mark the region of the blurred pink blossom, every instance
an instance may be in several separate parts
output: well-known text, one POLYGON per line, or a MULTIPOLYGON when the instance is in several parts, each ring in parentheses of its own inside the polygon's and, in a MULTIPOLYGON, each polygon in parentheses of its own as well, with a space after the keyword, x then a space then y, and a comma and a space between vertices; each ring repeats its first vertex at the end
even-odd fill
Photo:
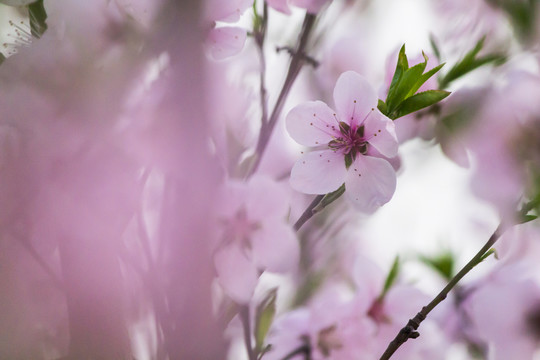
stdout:
POLYGON ((220 283, 231 298, 239 303, 246 303, 250 300, 258 280, 260 271, 283 272, 293 270, 299 261, 299 244, 291 227, 284 222, 288 211, 288 201, 280 186, 268 178, 257 176, 244 183, 232 180, 227 183, 222 191, 218 213, 218 221, 221 225, 220 241, 216 248, 214 260, 220 283))
POLYGON ((253 4, 253 0, 229 0, 225 1, 219 0, 210 0, 206 2, 206 16, 209 22, 213 22, 214 26, 210 31, 208 36, 209 50, 212 57, 217 60, 221 60, 239 53, 243 47, 247 36, 247 32, 244 28, 233 26, 219 26, 214 22, 234 23, 238 21, 243 13, 253 4))

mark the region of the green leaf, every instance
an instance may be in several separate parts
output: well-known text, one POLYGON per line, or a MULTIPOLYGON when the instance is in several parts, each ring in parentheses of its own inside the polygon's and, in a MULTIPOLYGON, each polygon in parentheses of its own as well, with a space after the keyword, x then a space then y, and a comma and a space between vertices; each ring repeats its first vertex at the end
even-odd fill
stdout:
POLYGON ((254 332, 256 343, 255 345, 257 353, 260 353, 263 349, 264 342, 267 334, 273 321, 276 312, 276 308, 277 288, 273 288, 275 289, 270 290, 266 296, 257 307, 256 312, 255 325, 254 332))
POLYGON ((520 220, 520 224, 526 223, 537 219, 539 217, 536 215, 524 215, 520 220))
POLYGON ((450 280, 454 275, 455 260, 453 254, 450 252, 445 252, 441 254, 434 257, 420 256, 420 260, 425 264, 433 269, 438 273, 446 280, 450 280))
POLYGON ((319 212, 343 195, 345 191, 345 184, 342 184, 338 189, 333 192, 326 194, 323 198, 319 203, 312 211, 314 214, 319 212))
POLYGON ((400 265, 399 256, 396 256, 393 263, 391 268, 385 280, 385 281, 382 293, 379 296, 378 301, 382 300, 387 293, 394 284, 397 279, 398 273, 399 275, 400 265))
POLYGON ((496 250, 494 248, 490 248, 486 253, 484 253, 476 265, 482 262, 486 259, 493 254, 496 254, 496 250))
POLYGON ((388 105, 388 99, 395 97, 395 93, 400 82, 403 74, 408 68, 408 61, 405 52, 405 43, 401 48, 398 55, 398 59, 395 71, 388 91, 386 104, 388 105))
POLYGON ((414 90, 410 92, 410 95, 413 95, 419 88, 445 65, 445 63, 442 63, 425 73, 420 77, 417 83, 413 89, 414 90))
POLYGON ((414 95, 410 97, 403 101, 400 107, 397 112, 397 115, 392 119, 396 119, 403 116, 427 107, 432 105, 442 100, 447 97, 451 93, 443 90, 429 90, 414 95))
POLYGON ((433 35, 434 34, 430 34, 429 39, 432 50, 438 61, 439 60, 440 62, 441 58, 441 54, 439 48, 433 35))
POLYGON ((440 88, 445 88, 453 81, 478 68, 489 63, 493 63, 496 65, 503 63, 507 58, 501 54, 489 54, 479 58, 476 57, 484 45, 485 37, 484 37, 478 41, 473 49, 468 52, 462 59, 451 68, 445 76, 440 79, 439 84, 440 88))
POLYGON ((401 103, 408 96, 422 74, 426 66, 427 62, 423 62, 425 63, 420 63, 406 70, 400 77, 393 90, 392 86, 388 94, 386 101, 389 113, 392 114, 401 103))
POLYGON ((381 112, 382 113, 386 115, 387 113, 387 108, 386 103, 382 100, 380 99, 379 98, 377 107, 381 112))
POLYGON ((0 65, 3 63, 6 58, 1 52, 0 55, 0 65))
POLYGON ((48 27, 46 23, 47 15, 44 7, 43 0, 39 0, 34 2, 28 6, 29 16, 30 22, 31 32, 34 37, 39 38, 44 34, 48 27))

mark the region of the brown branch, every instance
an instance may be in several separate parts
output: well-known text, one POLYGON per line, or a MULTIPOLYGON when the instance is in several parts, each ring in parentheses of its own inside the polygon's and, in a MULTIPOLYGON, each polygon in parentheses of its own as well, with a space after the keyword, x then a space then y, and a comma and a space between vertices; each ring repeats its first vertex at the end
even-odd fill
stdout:
POLYGON ((252 166, 248 173, 247 178, 255 173, 261 162, 263 155, 282 110, 286 99, 301 69, 305 62, 305 49, 307 45, 310 34, 315 24, 316 16, 308 13, 305 16, 298 42, 290 63, 286 78, 279 95, 268 122, 262 124, 256 148, 256 157, 252 166))
POLYGON ((502 225, 500 225, 491 236, 484 246, 478 252, 450 281, 440 293, 427 305, 422 308, 420 312, 417 313, 415 317, 409 320, 406 326, 401 329, 395 338, 391 341, 383 355, 380 358, 380 360, 386 360, 390 359, 397 349, 409 339, 415 339, 420 335, 417 330, 422 322, 432 310, 446 298, 449 293, 463 277, 482 261, 484 256, 492 247, 502 234, 502 225))

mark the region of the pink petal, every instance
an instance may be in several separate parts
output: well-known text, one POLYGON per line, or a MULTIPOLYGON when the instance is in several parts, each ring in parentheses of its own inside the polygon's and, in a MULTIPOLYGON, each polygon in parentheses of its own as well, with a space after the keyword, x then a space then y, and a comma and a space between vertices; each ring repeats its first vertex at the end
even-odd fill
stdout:
POLYGON ((225 219, 233 218, 244 205, 248 196, 248 192, 244 183, 236 180, 227 180, 219 192, 216 210, 216 214, 218 218, 225 219))
POLYGON ((398 147, 398 143, 395 131, 395 127, 393 121, 383 115, 376 109, 366 120, 365 125, 365 135, 368 140, 369 144, 374 146, 382 155, 390 158, 397 155, 398 147))
POLYGON ((243 48, 247 35, 246 30, 238 27, 219 27, 211 30, 209 35, 210 49, 211 56, 216 60, 221 60, 239 53, 243 48))
POLYGON ((253 256, 255 261, 259 266, 272 272, 285 272, 293 269, 298 265, 300 249, 298 241, 291 227, 287 225, 282 221, 275 221, 271 222, 266 222, 260 231, 255 232, 251 240, 253 249, 253 256))
POLYGON ((363 156, 359 155, 349 169, 345 181, 345 196, 360 210, 369 213, 373 212, 379 207, 388 202, 392 197, 396 187, 396 175, 394 170, 390 164, 385 160, 369 156, 363 156))
POLYGON ((369 113, 377 108, 377 97, 374 90, 367 80, 354 71, 347 71, 338 78, 334 91, 334 101, 340 120, 350 124, 351 126, 355 126, 361 124, 369 113))
POLYGON ((248 190, 249 194, 246 198, 246 208, 249 218, 254 221, 262 221, 269 218, 284 219, 289 209, 289 203, 288 198, 282 186, 268 177, 264 176, 253 176, 248 183, 248 190))
POLYGON ((291 11, 288 5, 288 0, 266 0, 267 4, 274 9, 287 15, 291 15, 291 11))
POLYGON ((258 281, 258 272, 253 262, 247 258, 245 252, 236 244, 234 243, 217 251, 214 257, 215 267, 218 275, 218 279, 225 291, 235 302, 243 304, 248 303, 252 296, 258 281))
POLYGON ((286 118, 286 128, 292 138, 301 145, 308 146, 316 146, 322 144, 328 144, 333 138, 340 136, 339 125, 335 115, 335 112, 324 103, 320 101, 310 101, 297 106, 290 111, 286 118))
POLYGON ((233 23, 238 21, 247 8, 248 8, 253 4, 253 0, 208 0, 206 3, 206 14, 207 18, 211 21, 219 21, 233 23))
POLYGON ((323 150, 308 153, 301 157, 292 168, 290 180, 291 187, 297 191, 309 194, 326 194, 336 190, 342 185, 345 179, 347 172, 345 165, 344 156, 331 150, 323 150))

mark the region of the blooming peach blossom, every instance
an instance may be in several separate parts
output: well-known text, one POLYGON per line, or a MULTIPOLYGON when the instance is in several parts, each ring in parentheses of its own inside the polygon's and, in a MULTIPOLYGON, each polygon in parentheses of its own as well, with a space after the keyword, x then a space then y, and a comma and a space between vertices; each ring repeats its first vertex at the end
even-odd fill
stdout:
POLYGON ((396 184, 395 171, 387 160, 383 159, 381 155, 390 158, 396 156, 398 145, 393 122, 377 110, 377 97, 374 90, 364 78, 351 70, 341 75, 336 84, 334 91, 335 112, 322 101, 311 101, 297 106, 291 110, 286 119, 287 130, 293 139, 302 145, 310 147, 314 150, 303 155, 295 164, 291 173, 290 183, 295 190, 310 194, 325 194, 337 190, 344 182, 346 190, 345 195, 361 211, 372 212, 390 200, 395 190, 396 184))

